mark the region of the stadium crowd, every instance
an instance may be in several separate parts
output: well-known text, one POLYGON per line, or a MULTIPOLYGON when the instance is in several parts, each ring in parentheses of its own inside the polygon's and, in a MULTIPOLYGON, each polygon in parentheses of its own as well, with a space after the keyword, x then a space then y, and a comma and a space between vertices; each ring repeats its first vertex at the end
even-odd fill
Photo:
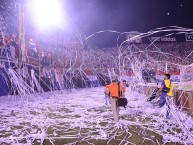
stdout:
MULTIPOLYGON (((108 75, 108 69, 114 69, 117 74, 119 69, 122 71, 128 71, 128 75, 133 75, 133 67, 140 65, 141 70, 144 69, 154 70, 157 73, 166 71, 166 66, 168 72, 172 74, 178 74, 180 71, 179 65, 188 65, 192 63, 193 58, 192 47, 193 47, 192 42, 175 42, 165 43, 143 44, 139 44, 133 43, 126 46, 120 47, 105 48, 95 49, 84 49, 83 45, 79 42, 74 42, 64 43, 65 47, 60 48, 48 49, 39 48, 34 41, 31 38, 26 45, 26 53, 28 58, 33 58, 36 62, 36 65, 41 65, 42 71, 44 67, 45 68, 53 68, 59 70, 60 73, 70 68, 86 70, 90 70, 96 73, 97 72, 108 75)), ((19 48, 18 37, 11 35, 3 37, 1 33, 0 38, 0 46, 15 46, 9 49, 15 49, 14 51, 12 50, 10 51, 15 53, 15 57, 18 58, 19 56, 19 48)), ((31 63, 29 59, 27 60, 31 63)))

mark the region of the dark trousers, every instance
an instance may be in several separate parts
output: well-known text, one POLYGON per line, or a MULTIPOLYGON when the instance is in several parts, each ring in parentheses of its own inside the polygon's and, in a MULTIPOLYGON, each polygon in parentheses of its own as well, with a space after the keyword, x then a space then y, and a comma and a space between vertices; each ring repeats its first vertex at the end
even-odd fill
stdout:
POLYGON ((171 102, 172 102, 170 97, 166 95, 162 95, 160 98, 160 107, 163 107, 166 103, 167 108, 166 117, 169 118, 170 114, 171 107, 169 106, 171 106, 171 102))

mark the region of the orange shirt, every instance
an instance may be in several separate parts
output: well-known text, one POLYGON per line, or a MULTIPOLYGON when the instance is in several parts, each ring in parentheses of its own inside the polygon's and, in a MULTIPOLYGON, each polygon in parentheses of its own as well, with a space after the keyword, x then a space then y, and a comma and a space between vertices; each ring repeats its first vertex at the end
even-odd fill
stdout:
MULTIPOLYGON (((109 85, 110 96, 115 97, 120 97, 119 94, 118 90, 119 92, 118 88, 118 84, 116 83, 111 83, 113 84, 109 85)), ((121 84, 120 86, 120 92, 122 89, 121 84)))

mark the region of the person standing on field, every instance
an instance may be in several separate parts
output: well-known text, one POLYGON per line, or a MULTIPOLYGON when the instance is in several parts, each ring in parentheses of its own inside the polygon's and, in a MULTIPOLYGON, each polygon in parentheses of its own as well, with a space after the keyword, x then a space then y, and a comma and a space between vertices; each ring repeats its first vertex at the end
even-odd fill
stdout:
POLYGON ((111 107, 113 114, 113 118, 115 122, 118 122, 119 120, 119 116, 120 108, 121 107, 117 106, 117 100, 122 97, 122 92, 121 94, 122 86, 117 82, 118 81, 114 79, 113 81, 112 79, 112 82, 109 86, 109 90, 111 103, 111 107))
POLYGON ((171 81, 171 79, 170 81, 171 75, 169 74, 165 74, 164 77, 164 79, 160 88, 158 92, 158 95, 161 96, 160 99, 160 107, 164 106, 166 103, 167 109, 166 118, 169 119, 170 119, 171 115, 170 117, 170 113, 171 105, 173 101, 173 95, 174 85, 171 81))
POLYGON ((109 81, 106 81, 105 84, 105 93, 104 91, 105 95, 105 102, 107 106, 109 104, 107 103, 111 104, 110 101, 109 87, 110 84, 109 81))

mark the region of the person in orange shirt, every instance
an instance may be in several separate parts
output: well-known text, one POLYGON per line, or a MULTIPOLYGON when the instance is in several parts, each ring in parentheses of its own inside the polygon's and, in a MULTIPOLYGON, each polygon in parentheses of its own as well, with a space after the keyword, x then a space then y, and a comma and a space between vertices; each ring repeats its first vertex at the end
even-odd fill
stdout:
POLYGON ((109 101, 109 105, 110 103, 111 105, 110 100, 109 87, 110 84, 109 81, 106 81, 105 84, 105 93, 104 91, 105 95, 105 102, 107 106, 108 104, 109 101))
POLYGON ((121 94, 122 86, 119 84, 118 84, 117 80, 113 79, 115 80, 112 80, 112 82, 109 86, 108 89, 109 87, 109 91, 111 103, 111 107, 113 114, 114 121, 118 122, 119 118, 119 114, 120 110, 119 106, 117 106, 117 101, 121 96, 122 98, 122 92, 121 94))

